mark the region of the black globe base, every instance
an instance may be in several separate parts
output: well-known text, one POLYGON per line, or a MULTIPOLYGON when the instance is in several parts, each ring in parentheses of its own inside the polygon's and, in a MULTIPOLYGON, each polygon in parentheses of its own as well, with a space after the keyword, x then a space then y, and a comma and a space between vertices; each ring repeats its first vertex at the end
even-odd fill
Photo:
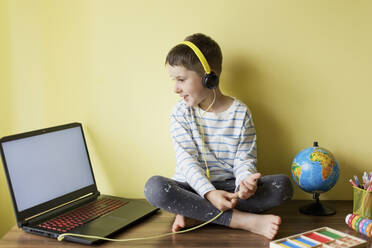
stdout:
POLYGON ((316 201, 316 202, 309 204, 306 205, 299 208, 299 211, 304 214, 308 215, 319 216, 325 216, 334 215, 336 212, 336 210, 321 203, 320 204, 319 197, 319 193, 315 193, 314 192, 313 197, 316 201))

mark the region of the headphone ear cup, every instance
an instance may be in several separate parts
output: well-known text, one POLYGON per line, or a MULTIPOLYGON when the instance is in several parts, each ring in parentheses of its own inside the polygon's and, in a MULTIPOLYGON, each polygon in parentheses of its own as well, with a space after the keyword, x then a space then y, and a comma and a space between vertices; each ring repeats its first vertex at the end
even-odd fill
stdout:
POLYGON ((211 71, 209 74, 205 74, 202 81, 204 87, 205 87, 209 89, 213 89, 217 87, 219 82, 219 78, 215 72, 211 71))

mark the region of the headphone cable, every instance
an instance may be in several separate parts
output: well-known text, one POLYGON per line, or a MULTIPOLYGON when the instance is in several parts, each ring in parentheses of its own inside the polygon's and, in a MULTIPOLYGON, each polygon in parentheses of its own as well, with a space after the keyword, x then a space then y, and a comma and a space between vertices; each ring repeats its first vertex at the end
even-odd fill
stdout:
POLYGON ((195 230, 202 227, 203 226, 208 224, 216 219, 221 215, 222 215, 223 211, 221 211, 221 212, 211 219, 201 224, 194 227, 192 227, 188 229, 175 232, 173 232, 145 237, 137 238, 119 239, 115 239, 97 236, 92 235, 88 235, 72 233, 68 233, 60 234, 57 238, 58 241, 63 241, 66 235, 67 236, 80 237, 87 238, 104 240, 108 241, 121 242, 135 241, 142 240, 154 239, 157 238, 169 236, 175 234, 180 234, 195 230))
MULTIPOLYGON (((199 225, 192 227, 188 229, 175 232, 173 232, 145 237, 139 238, 119 239, 115 239, 97 236, 72 233, 66 233, 60 234, 57 238, 58 241, 63 241, 63 240, 66 236, 81 237, 85 238, 98 239, 108 241, 119 242, 123 242, 143 240, 153 239, 163 237, 169 236, 175 234, 180 234, 195 230, 204 226, 212 222, 222 215, 225 211, 220 211, 216 216, 209 220, 199 225)), ((213 98, 212 102, 207 108, 203 114, 200 113, 200 108, 198 105, 198 113, 201 120, 201 124, 200 125, 201 129, 202 149, 202 150, 204 161, 206 168, 206 175, 208 179, 210 179, 210 175, 208 165, 207 163, 206 156, 204 141, 204 130, 202 121, 205 113, 208 112, 213 105, 216 99, 216 93, 214 88, 213 91, 213 98)), ((237 197, 237 193, 235 193, 236 198, 237 197)))
POLYGON ((216 93, 214 88, 213 91, 213 98, 212 102, 207 108, 203 114, 200 113, 200 108, 198 105, 198 113, 201 121, 200 125, 201 133, 202 149, 202 153, 206 169, 206 175, 209 181, 210 177, 210 174, 209 169, 206 158, 205 145, 205 138, 203 124, 203 117, 205 113, 209 111, 209 110, 213 105, 216 99, 216 93))

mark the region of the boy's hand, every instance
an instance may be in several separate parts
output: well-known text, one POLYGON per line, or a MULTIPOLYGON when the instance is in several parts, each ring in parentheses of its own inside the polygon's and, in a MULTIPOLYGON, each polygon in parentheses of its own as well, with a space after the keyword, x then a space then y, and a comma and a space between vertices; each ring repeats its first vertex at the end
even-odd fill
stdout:
POLYGON ((214 190, 210 191, 205 194, 205 198, 209 200, 215 207, 221 211, 223 211, 234 208, 236 206, 237 202, 237 195, 233 193, 230 193, 226 191, 222 190, 214 190))
POLYGON ((254 195, 257 189, 257 182, 261 175, 260 173, 257 173, 249 175, 243 180, 242 180, 239 187, 240 187, 239 192, 238 191, 239 198, 244 199, 244 200, 247 199, 253 195, 254 195))

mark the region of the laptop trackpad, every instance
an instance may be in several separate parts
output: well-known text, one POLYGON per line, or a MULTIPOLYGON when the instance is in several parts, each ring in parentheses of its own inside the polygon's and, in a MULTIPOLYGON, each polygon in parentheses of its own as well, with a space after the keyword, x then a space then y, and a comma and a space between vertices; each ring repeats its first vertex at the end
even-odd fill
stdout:
POLYGON ((79 229, 79 233, 82 233, 92 235, 107 235, 123 227, 128 223, 128 219, 122 217, 116 216, 107 215, 107 216, 102 217, 95 220, 91 222, 86 224, 79 229))

